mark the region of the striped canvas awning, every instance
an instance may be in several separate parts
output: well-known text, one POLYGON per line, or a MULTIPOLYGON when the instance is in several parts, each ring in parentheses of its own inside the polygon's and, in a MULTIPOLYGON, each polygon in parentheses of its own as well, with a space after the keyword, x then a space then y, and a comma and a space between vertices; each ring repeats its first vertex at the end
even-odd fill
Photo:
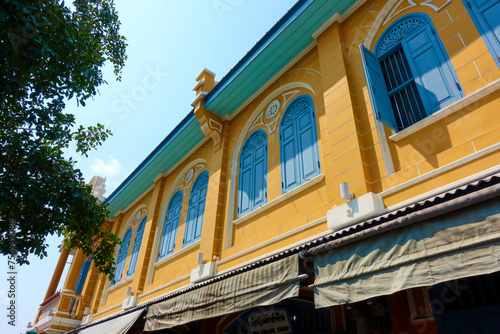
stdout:
MULTIPOLYGON (((460 278, 491 273, 500 270, 500 198, 495 198, 451 211, 421 221, 404 224, 396 228, 390 228, 392 223, 404 222, 405 218, 411 222, 412 218, 402 217, 384 226, 376 226, 363 232, 369 236, 356 241, 354 237, 348 242, 336 241, 339 246, 331 245, 315 253, 315 307, 325 307, 351 303, 416 287, 429 286, 439 283, 460 278)), ((429 216, 441 206, 447 205, 450 209, 456 204, 451 201, 429 209, 429 216)))
POLYGON ((289 257, 252 269, 181 294, 149 306, 146 318, 145 331, 152 331, 170 328, 197 320, 210 318, 256 307, 275 304, 284 299, 298 296, 299 290, 299 282, 298 278, 299 268, 299 259, 297 254, 289 257))

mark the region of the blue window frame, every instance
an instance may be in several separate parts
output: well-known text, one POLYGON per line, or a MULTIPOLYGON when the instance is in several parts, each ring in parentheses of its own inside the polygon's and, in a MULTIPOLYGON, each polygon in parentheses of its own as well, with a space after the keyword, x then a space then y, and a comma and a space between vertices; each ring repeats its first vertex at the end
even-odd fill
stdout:
POLYGON ((454 71, 443 46, 427 16, 422 14, 410 14, 393 23, 384 33, 379 40, 375 48, 375 53, 371 53, 368 49, 361 45, 361 51, 367 84, 376 118, 396 132, 406 128, 461 98, 463 94, 454 71))
POLYGON ((311 97, 305 95, 297 98, 290 103, 282 118, 280 125, 280 151, 282 182, 282 192, 285 193, 309 180, 313 178, 321 173, 318 146, 317 142, 318 140, 316 126, 316 121, 313 101, 311 97))
POLYGON ((167 212, 162 232, 162 237, 158 256, 158 260, 159 260, 173 253, 174 252, 177 233, 181 213, 183 198, 183 193, 179 189, 174 195, 170 201, 167 212))
POLYGON ((240 154, 239 175, 238 202, 238 217, 241 217, 266 203, 267 199, 267 136, 264 131, 258 130, 253 133, 246 141, 240 154))
POLYGON ((497 65, 500 64, 500 0, 465 0, 467 9, 470 13, 472 18, 483 38, 483 39, 493 55, 497 63, 497 65))
POLYGON ((202 226, 208 185, 208 172, 205 171, 200 174, 196 180, 191 191, 191 194, 188 209, 186 224, 183 242, 183 247, 201 239, 202 226))
POLYGON ((131 239, 132 233, 132 228, 129 228, 126 233, 122 241, 116 263, 114 278, 112 284, 114 284, 120 281, 123 273, 126 259, 131 239))
POLYGON ((132 276, 134 276, 133 275, 135 271, 139 253, 142 242, 143 235, 146 222, 147 218, 147 216, 145 216, 142 220, 138 228, 135 239, 134 243, 131 257, 126 277, 128 278, 132 276))
POLYGON ((86 279, 91 262, 91 260, 87 260, 85 261, 84 261, 76 284, 75 289, 75 294, 81 295, 86 279))

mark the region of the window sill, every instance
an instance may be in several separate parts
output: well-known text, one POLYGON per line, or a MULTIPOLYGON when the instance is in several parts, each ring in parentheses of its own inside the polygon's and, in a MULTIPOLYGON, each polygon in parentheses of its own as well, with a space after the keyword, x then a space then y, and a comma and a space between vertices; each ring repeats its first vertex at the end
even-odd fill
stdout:
POLYGON ((121 286, 126 285, 132 281, 133 280, 133 276, 131 276, 113 285, 110 285, 109 289, 107 290, 111 291, 121 286))
POLYGON ((163 265, 164 264, 173 260, 181 255, 190 251, 197 247, 201 244, 201 240, 199 240, 185 247, 180 250, 169 255, 155 263, 154 266, 156 268, 163 265))
POLYGON ((392 141, 396 142, 401 140, 426 127, 468 106, 491 93, 492 92, 500 88, 500 79, 493 82, 471 94, 457 101, 435 113, 429 116, 407 128, 395 133, 388 138, 392 141))
POLYGON ((322 181, 325 175, 321 174, 301 185, 288 192, 273 200, 267 203, 255 210, 233 221, 233 224, 236 225, 240 224, 265 211, 280 203, 289 198, 322 181))

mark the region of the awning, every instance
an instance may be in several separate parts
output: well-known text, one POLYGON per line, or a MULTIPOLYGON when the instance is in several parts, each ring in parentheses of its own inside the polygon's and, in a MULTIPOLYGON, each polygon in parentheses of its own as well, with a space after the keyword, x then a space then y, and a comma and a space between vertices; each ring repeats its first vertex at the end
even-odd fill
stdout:
MULTIPOLYGON (((379 233, 372 233, 368 238, 356 241, 352 238, 347 242, 337 241, 341 245, 315 254, 316 277, 315 282, 315 303, 317 308, 351 303, 411 288, 431 285, 460 278, 492 273, 500 270, 500 200, 499 197, 421 221, 408 224, 379 233)), ((373 228, 385 231, 383 227, 378 226, 373 228)))
POLYGON ((149 306, 146 318, 145 331, 152 331, 169 328, 197 320, 209 318, 249 309, 256 306, 262 306, 274 304, 284 299, 298 296, 299 290, 299 261, 298 254, 256 268, 201 287, 173 297, 164 301, 149 306))
POLYGON ((104 333, 109 334, 122 334, 126 333, 137 320, 146 309, 140 309, 126 314, 101 322, 83 329, 77 333, 82 334, 100 334, 104 333))

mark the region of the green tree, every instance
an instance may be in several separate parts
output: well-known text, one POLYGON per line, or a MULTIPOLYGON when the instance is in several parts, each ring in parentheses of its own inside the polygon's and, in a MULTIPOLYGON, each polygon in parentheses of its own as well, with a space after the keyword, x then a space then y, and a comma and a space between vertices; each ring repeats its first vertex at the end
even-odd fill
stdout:
POLYGON ((91 193, 91 187, 86 185, 81 172, 75 166, 75 161, 64 157, 71 145, 83 156, 99 145, 111 134, 101 125, 75 128, 75 115, 64 112, 65 104, 70 100, 85 107, 85 101, 96 94, 98 86, 105 83, 101 69, 107 60, 113 65, 117 80, 121 79, 121 71, 125 61, 125 38, 119 34, 120 23, 112 0, 76 0, 70 8, 60 1, 50 0, 2 0, 0 8, 0 249, 3 255, 15 254, 18 264, 28 263, 28 255, 46 256, 46 236, 53 234, 63 235, 68 247, 78 247, 88 254, 93 254, 93 260, 103 273, 113 275, 113 250, 120 241, 105 222, 108 212, 91 193))

